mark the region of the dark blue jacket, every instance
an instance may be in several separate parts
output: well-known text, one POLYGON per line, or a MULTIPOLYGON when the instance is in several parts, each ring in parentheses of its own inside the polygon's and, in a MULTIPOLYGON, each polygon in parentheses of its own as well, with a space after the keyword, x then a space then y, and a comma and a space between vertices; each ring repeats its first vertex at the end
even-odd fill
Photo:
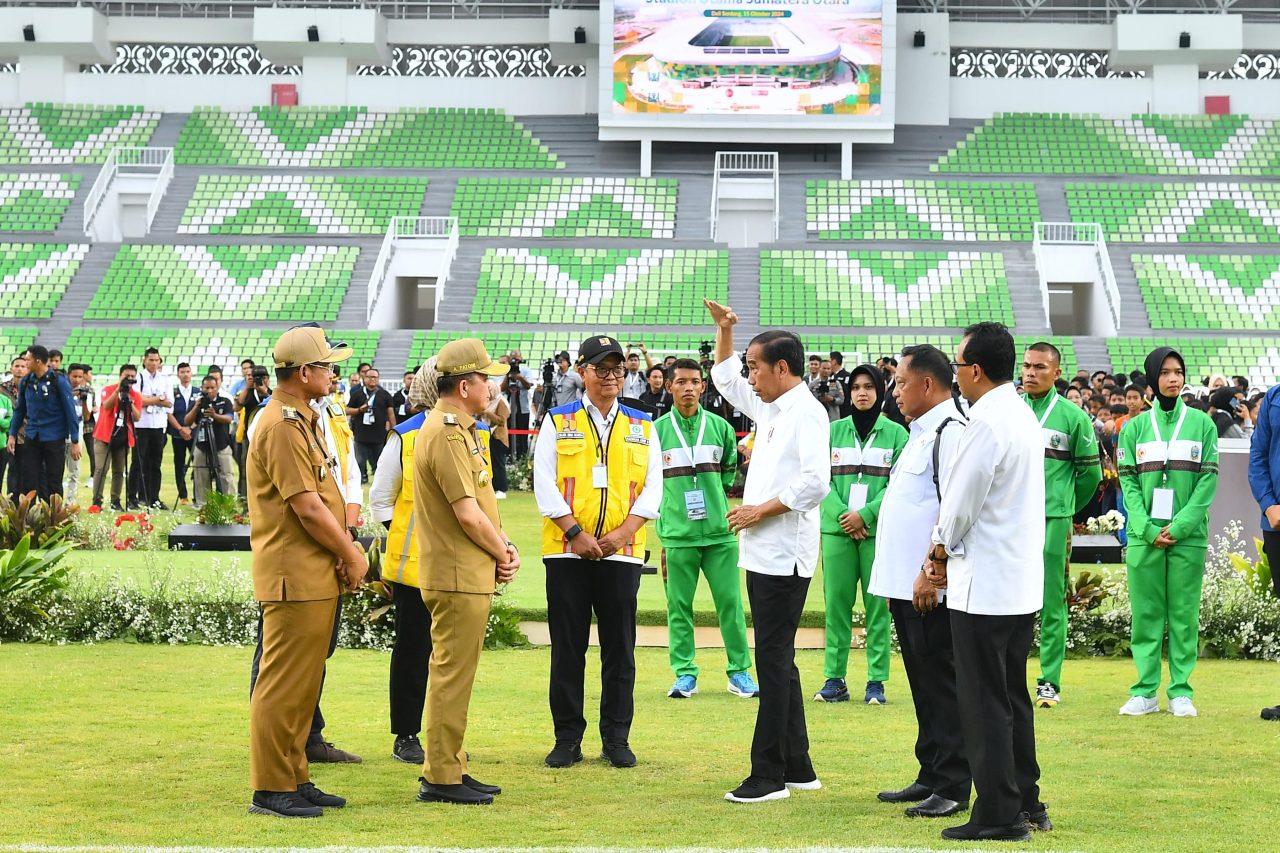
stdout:
MULTIPOLYGON (((173 392, 174 398, 174 408, 170 411, 179 424, 183 424, 186 416, 190 409, 186 401, 180 392, 180 385, 175 384, 173 392)), ((193 400, 200 397, 202 393, 200 385, 192 382, 193 400)), ((180 437, 178 431, 171 426, 167 426, 166 431, 169 436, 180 437)))
POLYGON ((21 380, 12 418, 9 429, 9 436, 17 436, 25 422, 27 441, 66 441, 79 442, 81 425, 79 409, 66 376, 49 368, 41 380, 32 372, 21 380))
POLYGON ((1272 531, 1265 517, 1265 509, 1280 502, 1280 384, 1269 389, 1261 402, 1251 441, 1248 474, 1250 486, 1254 497, 1264 512, 1261 522, 1262 531, 1272 531))

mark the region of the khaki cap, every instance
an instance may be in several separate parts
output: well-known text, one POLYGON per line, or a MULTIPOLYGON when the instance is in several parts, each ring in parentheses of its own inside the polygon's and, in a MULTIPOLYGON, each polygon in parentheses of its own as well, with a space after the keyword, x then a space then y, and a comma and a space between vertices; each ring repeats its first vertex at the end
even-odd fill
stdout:
POLYGON ((480 373, 492 376, 505 375, 509 370, 509 366, 492 360, 481 340, 474 338, 465 338, 450 342, 441 348, 436 358, 436 370, 440 376, 448 376, 475 373, 480 373))
POLYGON ((293 368, 308 364, 331 364, 348 359, 354 353, 346 342, 330 342, 323 330, 313 325, 292 328, 284 332, 276 343, 273 352, 274 364, 276 368, 293 368))

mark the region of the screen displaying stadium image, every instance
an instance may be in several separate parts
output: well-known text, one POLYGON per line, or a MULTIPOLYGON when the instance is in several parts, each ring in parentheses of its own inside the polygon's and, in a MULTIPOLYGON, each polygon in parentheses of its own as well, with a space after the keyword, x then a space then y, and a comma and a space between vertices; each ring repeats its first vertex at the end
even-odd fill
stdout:
POLYGON ((612 110, 615 115, 640 114, 881 116, 882 36, 882 0, 826 0, 814 3, 756 0, 614 0, 612 110))

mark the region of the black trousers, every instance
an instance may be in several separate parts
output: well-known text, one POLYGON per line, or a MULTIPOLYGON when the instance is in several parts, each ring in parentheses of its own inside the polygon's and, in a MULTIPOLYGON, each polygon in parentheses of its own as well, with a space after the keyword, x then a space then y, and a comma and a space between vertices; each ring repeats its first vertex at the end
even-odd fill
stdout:
POLYGON ((627 743, 634 714, 635 656, 637 595, 640 581, 640 565, 618 560, 585 561, 576 559, 556 558, 544 559, 551 654, 549 698, 556 742, 580 742, 585 733, 584 700, 585 663, 593 611, 597 622, 601 662, 600 735, 603 743, 627 743))
MULTIPOLYGON (((510 446, 510 455, 512 459, 519 460, 528 455, 529 443, 529 436, 521 434, 509 436, 510 446)), ((508 423, 509 429, 529 430, 529 412, 513 413, 509 415, 508 423)))
POLYGON ((496 492, 507 492, 509 487, 507 465, 507 460, 509 453, 508 448, 495 438, 490 441, 490 452, 493 468, 493 485, 496 492))
POLYGON ((965 747, 976 793, 971 813, 971 823, 986 826, 1006 826, 1016 822, 1021 811, 1038 811, 1041 807, 1038 783, 1040 772, 1036 758, 1033 707, 1027 686, 1027 659, 1035 628, 1036 614, 996 616, 971 614, 952 609, 950 615, 954 649, 958 703, 965 747))
POLYGON ((369 483, 376 474, 378 460, 385 444, 385 440, 381 442, 368 442, 354 441, 354 450, 358 468, 361 474, 362 483, 369 483))
MULTIPOLYGON (((313 715, 312 726, 307 740, 308 745, 318 744, 323 741, 322 733, 326 723, 320 707, 320 702, 324 684, 324 674, 322 673, 320 689, 313 715)), ((260 664, 263 652, 263 622, 261 609, 257 625, 256 646, 251 666, 250 697, 252 697, 259 673, 260 664)), ((336 648, 340 628, 343 596, 338 596, 333 629, 326 658, 331 657, 336 648)))
POLYGON ((173 455, 173 466, 178 495, 178 499, 188 499, 188 495, 186 477, 192 454, 192 440, 188 439, 185 440, 178 436, 171 436, 171 440, 173 455))
POLYGON ((130 500, 148 506, 155 505, 160 499, 161 465, 166 435, 164 428, 136 428, 133 461, 133 466, 130 474, 128 490, 130 500))
POLYGON ((760 690, 759 704, 751 749, 751 775, 782 785, 789 778, 807 781, 813 775, 804 709, 804 697, 795 658, 795 639, 810 582, 793 569, 793 574, 784 577, 747 571, 746 582, 755 634, 756 669, 760 690))
POLYGON ((9 460, 7 489, 11 499, 16 502, 21 489, 23 473, 22 466, 26 452, 25 443, 15 443, 15 450, 9 460))
POLYGON ((1280 532, 1272 531, 1263 531, 1262 536, 1264 553, 1267 558, 1269 566, 1276 567, 1272 572, 1273 587, 1276 595, 1280 598, 1280 532))
POLYGON ((911 601, 887 599, 900 644, 902 659, 912 694, 918 729, 914 752, 921 769, 916 781, 943 797, 965 803, 970 799, 972 782, 965 754, 958 707, 950 616, 944 600, 935 610, 923 614, 916 611, 911 601))
POLYGON ((31 491, 36 491, 39 498, 47 501, 52 493, 62 496, 67 444, 65 440, 43 441, 34 441, 28 438, 19 457, 21 472, 19 492, 24 494, 31 491))
POLYGON ((393 594, 394 639, 391 653, 389 687, 391 732, 398 736, 416 735, 421 731, 432 646, 430 633, 431 617, 418 588, 386 581, 393 594))

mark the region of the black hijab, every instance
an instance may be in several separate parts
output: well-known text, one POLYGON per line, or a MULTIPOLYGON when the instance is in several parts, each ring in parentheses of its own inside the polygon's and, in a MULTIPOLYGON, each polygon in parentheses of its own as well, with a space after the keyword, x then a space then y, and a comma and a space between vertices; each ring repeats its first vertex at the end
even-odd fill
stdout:
POLYGON ((1235 399, 1236 390, 1235 386, 1225 386, 1213 392, 1209 399, 1209 406, 1217 410, 1210 416, 1218 429, 1219 437, 1224 437, 1234 423, 1232 404, 1235 399))
POLYGON ((865 412, 860 410, 850 402, 852 410, 852 419, 856 432, 861 440, 865 440, 872 430, 883 408, 885 398, 886 384, 884 377, 881 371, 871 364, 863 364, 856 367, 851 373, 848 387, 852 388, 852 384, 859 374, 865 374, 872 382, 875 389, 876 398, 871 408, 865 412))
POLYGON ((1151 352, 1147 357, 1144 364, 1144 371, 1148 386, 1152 389, 1159 406, 1164 411, 1172 411, 1181 394, 1181 388, 1174 396, 1166 396, 1161 393, 1159 381, 1162 366, 1167 357, 1174 356, 1181 364, 1185 375, 1185 360, 1177 351, 1169 347, 1159 347, 1151 352))

